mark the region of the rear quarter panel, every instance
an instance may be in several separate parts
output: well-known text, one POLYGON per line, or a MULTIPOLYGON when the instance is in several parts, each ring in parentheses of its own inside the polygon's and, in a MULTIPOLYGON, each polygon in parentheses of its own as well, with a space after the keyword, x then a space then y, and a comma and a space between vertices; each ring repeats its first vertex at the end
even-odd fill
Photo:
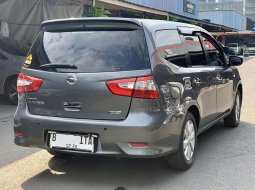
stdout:
POLYGON ((194 105, 199 108, 196 98, 196 95, 193 90, 188 90, 188 91, 184 89, 184 83, 183 78, 185 77, 180 68, 172 64, 167 63, 159 56, 157 52, 156 47, 154 40, 154 31, 149 30, 148 28, 144 27, 148 49, 151 63, 151 67, 154 79, 159 89, 160 93, 160 102, 161 108, 165 115, 165 121, 162 123, 165 127, 165 132, 167 135, 167 128, 169 129, 173 128, 176 134, 180 139, 182 124, 185 118, 187 110, 190 106, 194 105))

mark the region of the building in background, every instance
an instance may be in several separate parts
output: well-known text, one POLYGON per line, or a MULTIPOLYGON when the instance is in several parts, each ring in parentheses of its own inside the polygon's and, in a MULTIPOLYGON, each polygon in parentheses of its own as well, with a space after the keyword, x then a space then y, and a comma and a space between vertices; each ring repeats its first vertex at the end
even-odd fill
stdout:
POLYGON ((255 0, 199 0, 199 10, 202 11, 222 10, 236 10, 251 19, 255 21, 255 0))
POLYGON ((245 6, 244 0, 199 0, 199 11, 217 11, 231 10, 235 10, 243 14, 244 12, 244 4, 245 6))
POLYGON ((255 0, 199 0, 199 19, 204 19, 210 22, 220 24, 240 30, 242 31, 237 32, 230 32, 225 33, 223 32, 219 32, 213 33, 216 37, 224 43, 238 43, 243 46, 251 42, 255 42, 255 0))
MULTIPOLYGON (((55 19, 75 17, 81 17, 85 15, 86 10, 92 10, 91 7, 100 5, 111 12, 111 17, 123 17, 140 18, 155 19, 168 20, 188 23, 199 26, 211 32, 215 32, 219 31, 223 32, 230 31, 236 31, 239 27, 224 25, 211 22, 211 23, 199 19, 199 0, 0 0, 0 21, 7 24, 8 26, 9 37, 19 41, 23 41, 28 44, 31 45, 40 30, 40 26, 41 22, 51 19, 55 19)), ((7 31, 3 29, 7 27, 2 27, 1 31, 7 31)))
POLYGON ((255 21, 255 0, 244 0, 244 5, 245 3, 244 7, 245 5, 244 13, 246 16, 254 21, 255 21))
POLYGON ((199 3, 199 19, 203 19, 208 21, 211 22, 224 25, 230 27, 240 30, 246 30, 246 25, 247 19, 245 15, 244 14, 244 9, 245 11, 244 4, 245 6, 244 0, 200 0, 199 3))
POLYGON ((199 19, 208 21, 209 22, 224 25, 229 27, 234 28, 238 30, 246 30, 246 24, 247 20, 246 16, 239 12, 235 10, 213 10, 211 11, 199 11, 199 19))
POLYGON ((205 19, 208 21, 224 25, 235 28, 239 30, 248 30, 252 31, 255 26, 255 0, 199 0, 199 19, 205 19))
MULTIPOLYGON (((155 19, 160 19, 174 21, 183 22, 192 24, 197 25, 207 30, 212 32, 217 31, 236 31, 236 29, 219 24, 211 23, 204 21, 198 19, 199 0, 95 0, 96 5, 102 5, 112 13, 111 16, 144 18, 155 19)), ((86 4, 90 0, 78 0, 86 4)))
POLYGON ((124 0, 122 1, 128 2, 134 4, 140 5, 145 7, 149 7, 154 9, 158 9, 169 13, 172 13, 187 17, 192 18, 198 19, 198 8, 199 0, 177 0, 179 1, 173 0, 130 0, 124 0))

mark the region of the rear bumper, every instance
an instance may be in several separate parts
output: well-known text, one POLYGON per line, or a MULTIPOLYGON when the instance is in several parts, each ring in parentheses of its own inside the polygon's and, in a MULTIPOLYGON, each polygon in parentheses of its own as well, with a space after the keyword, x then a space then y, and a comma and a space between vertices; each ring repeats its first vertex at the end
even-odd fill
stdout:
POLYGON ((34 146, 49 150, 47 134, 48 131, 54 131, 78 133, 91 133, 99 135, 96 153, 76 152, 77 151, 63 150, 67 152, 74 153, 101 155, 120 156, 133 157, 160 157, 175 151, 178 149, 183 119, 183 117, 176 118, 172 121, 166 124, 163 124, 166 116, 163 111, 155 112, 143 112, 139 111, 135 112, 132 111, 125 120, 117 121, 99 120, 77 119, 63 118, 34 115, 30 114, 25 104, 23 105, 19 104, 18 108, 15 114, 14 121, 14 131, 23 133, 23 136, 15 136, 15 143, 20 146, 34 146), (148 147, 139 148, 131 147, 128 142, 148 142, 148 147))

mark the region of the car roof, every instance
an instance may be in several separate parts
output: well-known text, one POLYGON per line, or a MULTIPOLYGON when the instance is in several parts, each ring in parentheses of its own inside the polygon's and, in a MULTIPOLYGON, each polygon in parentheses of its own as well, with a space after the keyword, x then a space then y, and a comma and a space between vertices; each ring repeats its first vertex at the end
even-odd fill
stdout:
POLYGON ((185 27, 194 28, 200 31, 202 31, 208 33, 208 32, 200 27, 193 25, 185 23, 177 22, 162 20, 147 19, 131 18, 111 17, 102 18, 94 17, 91 17, 87 18, 74 18, 60 19, 44 21, 41 25, 41 28, 45 27, 45 26, 64 23, 72 23, 86 21, 95 21, 110 22, 114 22, 131 23, 135 24, 141 27, 145 26, 147 28, 151 31, 153 31, 163 29, 176 29, 179 27, 185 27))

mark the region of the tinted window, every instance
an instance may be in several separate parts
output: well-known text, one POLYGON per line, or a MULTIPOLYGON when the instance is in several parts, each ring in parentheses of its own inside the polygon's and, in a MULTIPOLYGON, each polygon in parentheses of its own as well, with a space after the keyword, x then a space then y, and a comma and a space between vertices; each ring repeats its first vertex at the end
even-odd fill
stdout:
MULTIPOLYGON (((149 68, 148 59, 144 37, 142 30, 131 30, 127 31, 86 31, 64 32, 45 32, 41 34, 31 51, 33 58, 30 68, 39 69, 40 66, 44 64, 69 64, 77 66, 78 69, 71 71, 74 72, 103 72, 114 71, 135 70, 139 70, 149 68)), ((48 69, 48 71, 63 72, 70 72, 70 69, 48 69)))
POLYGON ((206 61, 204 52, 201 45, 199 38, 196 36, 184 36, 185 47, 189 54, 191 60, 191 64, 194 65, 206 65, 206 61))
POLYGON ((186 65, 186 60, 185 51, 183 50, 183 46, 179 35, 177 31, 175 30, 162 30, 156 32, 156 40, 157 51, 160 53, 161 57, 174 64, 180 66, 184 67, 188 65, 186 65))
POLYGON ((210 66, 222 66, 223 64, 223 57, 219 50, 216 47, 216 46, 207 39, 203 37, 202 38, 203 42, 205 50, 206 50, 209 63, 210 66))
POLYGON ((0 49, 9 54, 19 56, 26 56, 29 50, 29 46, 19 41, 14 40, 9 38, 4 37, 0 37, 0 49))

